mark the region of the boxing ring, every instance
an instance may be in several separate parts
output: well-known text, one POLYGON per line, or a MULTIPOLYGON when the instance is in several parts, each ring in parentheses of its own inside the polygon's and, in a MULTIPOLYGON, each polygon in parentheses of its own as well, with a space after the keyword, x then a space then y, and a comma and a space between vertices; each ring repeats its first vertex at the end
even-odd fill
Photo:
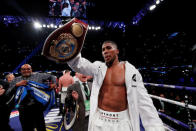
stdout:
MULTIPOLYGON (((153 83, 144 83, 145 87, 150 88, 150 87, 163 88, 172 88, 172 89, 185 91, 184 94, 184 103, 180 102, 165 98, 157 96, 150 94, 149 94, 152 99, 154 99, 167 103, 172 104, 177 106, 182 107, 186 110, 187 116, 181 116, 183 117, 187 117, 188 121, 188 124, 185 123, 170 116, 162 112, 158 111, 159 116, 166 119, 175 124, 179 126, 179 128, 183 128, 183 129, 192 131, 196 131, 196 126, 194 127, 190 111, 191 110, 196 112, 196 106, 194 105, 189 104, 189 102, 187 92, 190 92, 195 93, 196 91, 196 87, 177 86, 175 85, 158 84, 153 83)), ((168 126, 169 125, 163 124, 166 126, 168 130, 177 131, 177 130, 172 127, 168 126)))

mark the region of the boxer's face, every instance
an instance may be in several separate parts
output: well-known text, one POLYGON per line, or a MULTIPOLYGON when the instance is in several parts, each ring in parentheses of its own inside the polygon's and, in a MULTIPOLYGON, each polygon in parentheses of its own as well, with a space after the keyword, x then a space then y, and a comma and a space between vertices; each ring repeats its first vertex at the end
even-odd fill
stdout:
POLYGON ((30 65, 26 64, 22 66, 21 69, 21 73, 23 77, 29 77, 31 75, 32 71, 32 69, 30 65))
POLYGON ((113 61, 116 59, 119 52, 119 51, 116 47, 116 46, 111 43, 106 43, 102 45, 102 55, 106 63, 113 61))

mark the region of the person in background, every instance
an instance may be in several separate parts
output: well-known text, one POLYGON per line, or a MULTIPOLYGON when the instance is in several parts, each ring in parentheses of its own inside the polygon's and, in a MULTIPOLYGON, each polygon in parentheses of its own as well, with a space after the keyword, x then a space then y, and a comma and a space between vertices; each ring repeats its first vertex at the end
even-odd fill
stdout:
POLYGON ((63 108, 65 103, 65 99, 67 94, 67 90, 68 86, 69 86, 74 83, 74 80, 72 76, 70 75, 71 71, 69 70, 65 70, 64 72, 63 70, 63 74, 59 79, 59 83, 58 81, 59 86, 58 89, 60 92, 60 99, 61 97, 60 104, 60 110, 59 115, 63 114, 64 113, 64 109, 63 108))
POLYGON ((68 0, 64 3, 63 2, 62 11, 62 16, 65 16, 70 17, 71 15, 71 6, 68 0))
MULTIPOLYGON (((19 109, 18 107, 19 113, 19 117, 23 131, 34 131, 35 129, 38 131, 46 131, 45 121, 44 118, 44 114, 43 114, 45 107, 33 97, 32 96, 29 92, 27 92, 27 96, 24 99, 20 104, 19 109)), ((12 90, 17 88, 21 86, 26 86, 28 83, 28 81, 32 81, 43 84, 47 84, 48 82, 50 88, 51 90, 55 88, 56 84, 56 80, 55 76, 45 73, 34 73, 33 74, 31 65, 27 64, 25 64, 21 66, 21 76, 17 77, 10 83, 10 87, 8 91, 12 91, 12 90)))
POLYGON ((14 74, 10 73, 5 76, 7 82, 10 83, 13 79, 14 81, 15 77, 14 74))
POLYGON ((10 115, 12 108, 13 110, 12 106, 9 106, 11 105, 6 103, 8 102, 10 98, 11 97, 7 96, 12 94, 6 94, 6 90, 7 91, 9 87, 9 83, 8 82, 1 79, 0 80, 0 128, 6 131, 15 131, 10 127, 9 123, 10 115))
MULTIPOLYGON (((75 102, 76 100, 79 106, 78 117, 76 119, 72 129, 74 131, 87 131, 88 129, 88 125, 90 109, 90 97, 92 85, 92 82, 89 82, 87 81, 89 77, 79 73, 76 73, 77 75, 78 80, 73 84, 68 87, 67 93, 67 97, 74 97, 75 102)), ((69 99, 71 98, 67 98, 69 99)), ((71 116, 73 116, 72 114, 71 116)))

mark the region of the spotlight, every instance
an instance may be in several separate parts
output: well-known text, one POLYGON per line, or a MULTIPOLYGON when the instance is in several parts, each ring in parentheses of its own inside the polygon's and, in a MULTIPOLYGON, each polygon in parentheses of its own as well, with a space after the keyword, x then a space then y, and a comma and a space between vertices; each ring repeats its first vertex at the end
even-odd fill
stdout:
POLYGON ((150 9, 151 11, 155 9, 156 7, 156 5, 153 5, 149 7, 149 11, 150 9))
POLYGON ((41 26, 45 28, 47 26, 44 24, 41 26))
POLYGON ((160 2, 160 0, 156 0, 156 1, 157 6, 160 2))
POLYGON ((52 24, 49 25, 53 28, 55 26, 52 24))
POLYGON ((38 22, 34 22, 34 26, 37 30, 38 29, 42 27, 40 23, 38 22))
POLYGON ((132 22, 134 26, 136 23, 135 21, 132 22))

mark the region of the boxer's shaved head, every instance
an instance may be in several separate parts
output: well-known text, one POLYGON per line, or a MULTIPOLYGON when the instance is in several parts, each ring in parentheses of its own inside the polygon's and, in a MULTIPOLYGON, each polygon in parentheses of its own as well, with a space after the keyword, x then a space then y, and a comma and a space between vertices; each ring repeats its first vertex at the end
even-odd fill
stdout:
POLYGON ((116 42, 109 40, 107 40, 103 42, 102 46, 107 43, 111 43, 117 50, 118 48, 118 47, 116 43, 116 42))

